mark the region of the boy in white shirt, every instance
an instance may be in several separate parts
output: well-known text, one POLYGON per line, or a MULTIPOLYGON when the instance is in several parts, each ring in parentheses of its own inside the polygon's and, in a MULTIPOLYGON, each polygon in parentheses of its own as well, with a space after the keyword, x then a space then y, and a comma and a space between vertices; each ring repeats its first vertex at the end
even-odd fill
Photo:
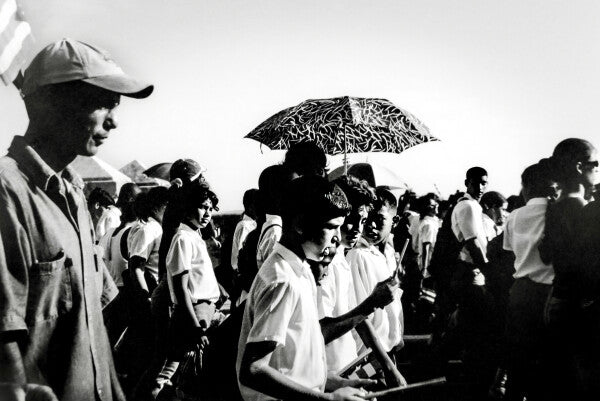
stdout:
MULTIPOLYGON (((317 292, 315 282, 306 258, 321 261, 329 253, 329 249, 339 243, 340 227, 350 207, 343 193, 321 177, 309 176, 296 179, 289 186, 283 203, 282 216, 284 228, 282 238, 260 269, 251 287, 246 304, 238 347, 236 366, 241 394, 245 400, 301 399, 306 400, 359 400, 366 394, 361 390, 347 387, 327 389, 333 393, 326 393, 327 372, 324 340, 319 322, 316 300, 317 292)), ((346 383, 337 381, 338 386, 346 383)))
MULTIPOLYGON (((393 247, 388 240, 396 218, 397 201, 393 194, 384 189, 378 188, 376 192, 377 198, 373 209, 369 214, 368 220, 362 237, 355 248, 349 251, 346 257, 352 271, 355 293, 357 302, 361 302, 369 296, 377 284, 397 275, 397 264, 393 247)), ((401 290, 397 288, 394 295, 394 300, 383 309, 376 309, 370 320, 373 325, 383 347, 388 352, 402 348, 404 323, 403 312, 400 298, 401 290)), ((365 345, 360 342, 359 347, 359 354, 365 350, 365 345)))
POLYGON ((166 259, 167 277, 171 298, 174 305, 174 309, 171 321, 171 330, 172 336, 170 344, 173 351, 170 356, 175 359, 179 359, 196 344, 206 345, 208 341, 203 332, 210 327, 216 308, 216 303, 221 295, 206 244, 202 238, 200 230, 208 225, 212 217, 213 209, 218 201, 214 193, 205 186, 200 184, 192 183, 181 189, 181 207, 183 219, 173 238, 166 259))

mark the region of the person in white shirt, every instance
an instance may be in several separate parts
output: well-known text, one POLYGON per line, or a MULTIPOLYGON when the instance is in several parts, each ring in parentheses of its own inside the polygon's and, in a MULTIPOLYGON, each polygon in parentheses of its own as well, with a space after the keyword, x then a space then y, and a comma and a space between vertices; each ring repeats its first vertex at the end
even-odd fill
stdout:
POLYGON ((256 218, 256 204, 258 193, 258 189, 250 189, 245 192, 243 198, 244 213, 241 220, 237 224, 235 228, 232 241, 231 260, 231 266, 233 270, 237 272, 238 268, 238 256, 239 250, 243 245, 247 235, 257 227, 256 218))
POLYGON ((553 183, 547 170, 538 163, 525 169, 522 175, 522 194, 526 201, 526 205, 513 211, 508 217, 505 226, 503 243, 504 249, 513 252, 515 256, 515 281, 510 290, 507 323, 507 340, 509 347, 509 359, 507 389, 507 397, 514 399, 530 398, 542 394, 546 391, 543 378, 548 376, 543 367, 551 365, 543 361, 548 349, 552 346, 549 342, 543 319, 544 307, 551 291, 554 274, 552 263, 547 264, 542 261, 538 247, 544 234, 545 226, 545 218, 553 183))
POLYGON ((281 200, 286 187, 292 178, 291 173, 287 168, 282 165, 274 165, 266 168, 261 174, 259 178, 259 195, 262 209, 266 215, 265 220, 260 229, 260 234, 256 250, 257 267, 259 270, 264 262, 273 250, 275 244, 278 243, 282 235, 282 221, 280 216, 281 200))
POLYGON ((216 303, 221 295, 206 244, 202 238, 200 230, 208 225, 211 219, 214 207, 218 201, 215 195, 204 185, 192 183, 182 188, 180 197, 182 214, 183 218, 172 239, 166 260, 168 286, 174 307, 171 323, 171 337, 168 345, 172 350, 170 357, 175 360, 181 360, 187 351, 191 350, 197 343, 203 346, 209 344, 205 332, 211 325, 216 309, 216 303))
MULTIPOLYGON (((378 188, 376 191, 377 199, 370 213, 362 237, 354 248, 348 252, 346 257, 352 272, 356 301, 361 303, 369 296, 379 282, 384 281, 399 274, 393 246, 389 243, 388 238, 395 222, 397 203, 396 198, 387 190, 378 188)), ((375 310, 374 314, 369 318, 382 345, 387 352, 400 349, 404 345, 403 341, 404 321, 401 299, 402 291, 397 287, 394 292, 394 300, 384 308, 375 310)), ((359 353, 363 352, 366 347, 362 341, 358 341, 359 353)))
POLYGON ((354 247, 361 235, 370 210, 375 199, 374 191, 367 183, 350 176, 343 176, 333 182, 339 186, 347 197, 352 208, 340 229, 341 233, 340 244, 337 249, 333 249, 327 263, 326 274, 322 277, 317 278, 318 307, 322 330, 326 343, 327 366, 329 371, 337 373, 358 357, 356 342, 349 331, 338 337, 340 332, 355 327, 370 315, 377 308, 381 308, 393 301, 393 296, 398 283, 392 283, 389 279, 383 283, 379 283, 371 294, 362 304, 357 306, 351 269, 343 252, 354 247))
POLYGON ((433 194, 429 194, 419 199, 420 213, 421 218, 419 224, 417 232, 418 256, 419 267, 423 278, 429 277, 428 269, 434 249, 437 236, 440 226, 440 221, 437 216, 438 210, 438 203, 433 194))
POLYGON ((324 178, 315 176, 304 176, 293 181, 286 192, 282 210, 284 229, 281 240, 260 269, 251 287, 246 304, 238 346, 236 368, 241 393, 244 400, 302 399, 307 400, 359 400, 366 395, 364 391, 344 386, 348 381, 328 382, 324 340, 319 322, 316 300, 317 294, 316 284, 306 259, 321 261, 329 252, 330 248, 338 245, 341 225, 349 209, 345 195, 324 178), (327 384, 336 386, 326 388, 327 384))
POLYGON ((502 232, 508 213, 507 211, 508 203, 506 199, 501 193, 494 191, 488 191, 481 197, 480 204, 482 207, 484 215, 484 229, 488 243, 502 232))
POLYGON ((120 223, 120 217, 121 213, 119 209, 115 206, 115 202, 112 196, 104 189, 97 187, 90 192, 88 199, 88 208, 90 212, 94 226, 97 241, 101 239, 109 228, 116 228, 120 223))
POLYGON ((163 187, 154 187, 145 194, 139 196, 136 202, 136 212, 139 218, 131 229, 127 242, 129 254, 128 266, 134 291, 140 294, 144 294, 148 300, 158 281, 158 253, 162 232, 161 224, 168 199, 168 190, 163 187))
POLYGON ((485 283, 485 279, 479 268, 487 263, 486 251, 487 245, 487 238, 484 227, 483 218, 483 211, 479 202, 488 184, 488 180, 487 171, 480 167, 474 167, 467 170, 465 183, 467 190, 466 194, 459 200, 452 213, 451 218, 452 229, 458 241, 464 244, 459 256, 459 259, 471 265, 474 277, 473 282, 474 285, 483 286, 485 283))

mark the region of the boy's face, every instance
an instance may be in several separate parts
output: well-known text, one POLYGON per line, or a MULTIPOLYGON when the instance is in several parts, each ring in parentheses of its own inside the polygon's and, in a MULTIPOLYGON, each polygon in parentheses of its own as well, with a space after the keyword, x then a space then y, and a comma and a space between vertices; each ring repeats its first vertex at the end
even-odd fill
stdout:
POLYGON ((350 249, 354 247, 363 231, 366 222, 368 217, 368 208, 365 204, 353 210, 345 219, 340 231, 341 231, 341 243, 345 248, 350 249))
POLYGON ((368 217, 364 232, 364 236, 370 245, 376 245, 386 240, 389 236, 394 224, 394 218, 396 211, 387 205, 383 205, 379 209, 371 211, 368 216, 368 217))
POLYGON ((301 245, 304 251, 306 258, 316 261, 322 261, 325 257, 331 253, 331 248, 335 248, 339 245, 341 236, 340 228, 344 221, 344 216, 333 218, 321 224, 315 229, 313 233, 309 233, 304 241, 301 245))

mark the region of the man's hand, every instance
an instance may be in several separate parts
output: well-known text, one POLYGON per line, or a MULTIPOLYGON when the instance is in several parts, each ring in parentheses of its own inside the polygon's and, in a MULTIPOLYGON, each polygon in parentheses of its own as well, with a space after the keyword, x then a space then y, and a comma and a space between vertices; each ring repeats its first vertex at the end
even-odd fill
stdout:
POLYGON ((365 387, 369 387, 377 384, 377 380, 365 379, 347 379, 340 376, 334 373, 328 373, 327 378, 325 389, 326 392, 332 392, 341 388, 346 387, 360 388, 365 387))
POLYGON ((344 387, 337 390, 330 394, 332 395, 332 400, 339 401, 362 401, 366 399, 364 398, 367 394, 367 392, 361 389, 354 388, 350 387, 344 387))
POLYGON ((383 281, 378 283, 371 294, 368 298, 370 304, 375 308, 382 308, 391 303, 394 299, 394 295, 399 285, 398 281, 395 277, 391 277, 383 281))

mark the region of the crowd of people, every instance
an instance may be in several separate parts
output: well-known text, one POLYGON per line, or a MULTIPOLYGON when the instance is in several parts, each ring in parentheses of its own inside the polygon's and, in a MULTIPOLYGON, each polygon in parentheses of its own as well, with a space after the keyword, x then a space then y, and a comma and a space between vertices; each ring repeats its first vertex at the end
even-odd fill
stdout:
POLYGON ((523 169, 521 194, 506 198, 498 192, 487 190, 489 174, 481 166, 468 169, 464 182, 466 189, 444 200, 432 192, 419 197, 408 191, 398 198, 389 189, 346 174, 330 182, 327 177, 327 155, 312 141, 292 145, 281 163, 265 168, 258 178, 258 188, 247 190, 243 198, 244 211, 233 232, 221 232, 211 221, 219 203, 200 164, 190 159, 175 160, 170 171, 171 186, 142 190, 134 184, 123 185, 116 200, 98 187, 84 197, 83 182, 69 166, 77 155, 93 156, 118 124, 114 113, 121 96, 147 98, 154 87, 127 76, 103 50, 67 38, 43 49, 26 71, 22 92, 30 123, 24 136, 15 136, 8 152, 0 161, 0 393, 5 399, 80 400, 269 400, 273 399, 370 400, 374 389, 408 386, 403 373, 407 334, 430 334, 427 346, 413 356, 412 380, 444 376, 460 384, 461 399, 550 400, 598 400, 600 393, 600 201, 595 194, 599 165, 595 147, 584 139, 568 138, 558 144, 551 155, 523 169), (451 379, 449 367, 457 359, 461 365, 460 373, 451 379))

